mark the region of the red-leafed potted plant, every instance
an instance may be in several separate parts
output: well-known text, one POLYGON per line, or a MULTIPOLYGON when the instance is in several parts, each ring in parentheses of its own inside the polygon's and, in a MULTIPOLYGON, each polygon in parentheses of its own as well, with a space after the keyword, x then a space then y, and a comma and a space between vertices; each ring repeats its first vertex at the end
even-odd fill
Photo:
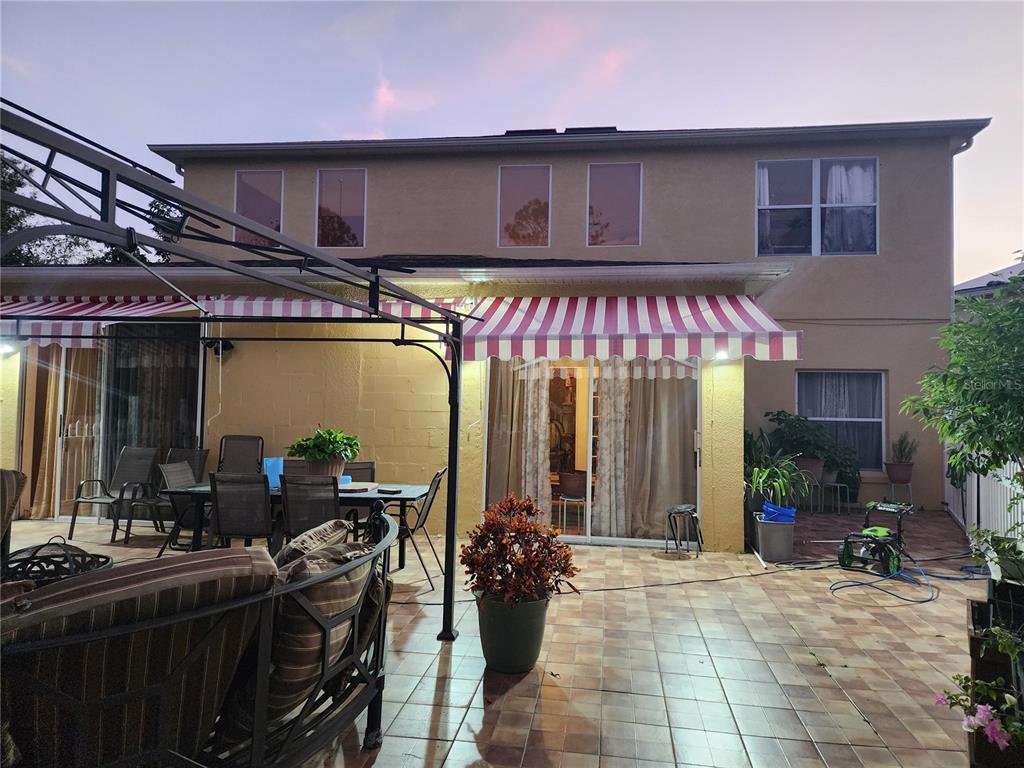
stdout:
POLYGON ((558 541, 559 530, 537 520, 540 512, 531 498, 519 498, 510 495, 484 512, 483 521, 470 532, 470 542, 462 547, 460 561, 466 567, 467 583, 477 599, 481 644, 488 669, 505 673, 522 673, 533 669, 539 656, 544 634, 547 606, 551 597, 567 588, 575 593, 579 591, 567 580, 580 572, 574 564, 571 546, 558 541))

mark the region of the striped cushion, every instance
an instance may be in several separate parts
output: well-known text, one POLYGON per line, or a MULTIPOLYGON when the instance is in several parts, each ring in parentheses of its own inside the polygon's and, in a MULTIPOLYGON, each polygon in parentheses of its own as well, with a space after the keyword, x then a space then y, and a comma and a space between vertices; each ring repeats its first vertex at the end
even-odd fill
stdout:
POLYGON ((0 538, 6 536, 15 517, 19 498, 25 486, 27 478, 25 474, 19 471, 10 469, 0 469, 0 538))
MULTIPOLYGON (((142 751, 156 747, 161 726, 170 726, 170 746, 188 757, 196 756, 205 743, 242 651, 251 637, 258 611, 257 603, 230 611, 150 630, 141 629, 124 635, 6 657, 3 664, 3 710, 11 715, 12 734, 28 765, 104 765, 119 760, 131 761, 142 751), (166 684, 177 667, 205 638, 209 642, 184 669, 178 688, 169 686, 168 707, 161 710, 157 698, 111 705, 110 696, 166 684), (41 696, 22 679, 30 678, 86 705, 89 720, 79 721, 41 696)), ((177 614, 271 589, 278 570, 266 550, 237 548, 214 550, 95 571, 34 590, 4 622, 0 642, 4 643, 63 637, 177 614)))
MULTIPOLYGON (((272 668, 270 673, 267 717, 269 723, 282 719, 305 701, 320 677, 324 635, 316 621, 293 598, 281 596, 277 608, 271 654, 272 668)), ((329 620, 356 605, 371 568, 368 563, 344 575, 302 590, 302 594, 329 620)), ((305 555, 281 569, 279 584, 295 584, 323 574, 373 551, 372 543, 354 542, 324 548, 305 555)), ((239 669, 240 684, 231 694, 217 729, 224 741, 232 744, 251 735, 257 677, 248 670, 239 669)), ((330 631, 329 663, 334 663, 342 656, 352 632, 352 622, 344 622, 330 631)))
POLYGON ((341 520, 330 520, 299 535, 283 546, 275 558, 277 565, 282 567, 314 551, 347 542, 353 529, 352 523, 341 520))

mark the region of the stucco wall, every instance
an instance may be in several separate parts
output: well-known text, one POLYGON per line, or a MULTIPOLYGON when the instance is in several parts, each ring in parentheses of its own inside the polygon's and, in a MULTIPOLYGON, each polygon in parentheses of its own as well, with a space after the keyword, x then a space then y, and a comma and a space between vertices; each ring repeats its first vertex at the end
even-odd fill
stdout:
POLYGON ((701 368, 701 524, 706 548, 715 551, 743 552, 744 546, 743 431, 744 423, 744 360, 704 362, 701 368))
MULTIPOLYGON (((361 459, 377 461, 377 478, 385 482, 429 482, 436 469, 447 465, 448 413, 447 381, 438 361, 424 350, 383 343, 295 342, 261 342, 240 340, 220 361, 208 353, 207 445, 211 448, 210 470, 215 463, 220 437, 225 434, 261 434, 265 439, 265 455, 285 455, 287 445, 321 425, 335 427, 359 436, 362 443, 361 459)), ((463 370, 459 531, 466 531, 480 512, 482 465, 482 364, 468 363, 463 370)), ((292 326, 284 325, 237 325, 229 334, 243 336, 366 337, 383 335, 379 327, 368 329, 351 326, 292 326)), ((436 533, 442 531, 446 496, 443 487, 431 516, 429 528, 436 533)))

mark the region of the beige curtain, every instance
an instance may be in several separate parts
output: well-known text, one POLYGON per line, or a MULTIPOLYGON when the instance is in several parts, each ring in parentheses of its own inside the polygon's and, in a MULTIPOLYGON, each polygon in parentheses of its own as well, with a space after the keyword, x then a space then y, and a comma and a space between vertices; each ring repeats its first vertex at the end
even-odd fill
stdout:
MULTIPOLYGON (((61 475, 60 514, 70 514, 73 500, 81 480, 100 478, 99 458, 100 452, 99 363, 100 349, 68 349, 66 359, 64 436, 62 454, 63 461, 61 475)), ((81 508, 80 513, 89 514, 92 510, 87 506, 81 508)))
POLYGON ((38 362, 38 387, 45 387, 45 403, 41 417, 36 422, 37 430, 36 434, 38 455, 32 494, 32 504, 28 507, 22 507, 21 516, 36 519, 52 518, 53 514, 53 503, 56 455, 59 424, 59 393, 61 348, 55 344, 39 349, 38 362))
POLYGON ((486 471, 486 502, 489 506, 501 500, 507 493, 520 493, 521 465, 521 441, 519 433, 515 427, 517 418, 517 405, 522 400, 522 383, 510 361, 489 360, 489 386, 486 471))
POLYGON ((521 491, 523 495, 532 497, 542 512, 545 522, 551 522, 550 435, 550 367, 546 359, 528 363, 522 368, 523 388, 524 393, 520 433, 521 437, 520 454, 522 458, 521 475, 521 491))
POLYGON ((665 532, 667 508, 678 504, 696 502, 696 473, 693 437, 696 426, 697 384, 692 378, 676 379, 647 378, 636 370, 637 366, 646 367, 646 361, 638 360, 630 364, 635 376, 631 375, 626 426, 626 476, 625 483, 627 536, 639 538, 662 538, 665 532))
POLYGON ((627 522, 626 473, 626 418, 628 410, 630 382, 627 376, 627 365, 619 358, 600 362, 600 372, 598 378, 597 467, 595 479, 591 531, 594 536, 624 537, 630 535, 627 522))

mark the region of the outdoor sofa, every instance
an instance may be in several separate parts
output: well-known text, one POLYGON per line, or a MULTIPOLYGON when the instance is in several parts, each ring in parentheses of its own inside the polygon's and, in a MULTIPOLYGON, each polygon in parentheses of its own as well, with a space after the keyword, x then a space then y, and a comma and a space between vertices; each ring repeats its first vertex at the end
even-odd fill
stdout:
POLYGON ((365 708, 368 712, 364 745, 379 746, 387 605, 390 594, 387 551, 398 535, 397 524, 376 508, 363 541, 349 541, 350 524, 333 520, 294 539, 274 559, 262 548, 216 549, 96 571, 20 594, 2 603, 2 709, 23 766, 296 766, 329 745, 365 708))

